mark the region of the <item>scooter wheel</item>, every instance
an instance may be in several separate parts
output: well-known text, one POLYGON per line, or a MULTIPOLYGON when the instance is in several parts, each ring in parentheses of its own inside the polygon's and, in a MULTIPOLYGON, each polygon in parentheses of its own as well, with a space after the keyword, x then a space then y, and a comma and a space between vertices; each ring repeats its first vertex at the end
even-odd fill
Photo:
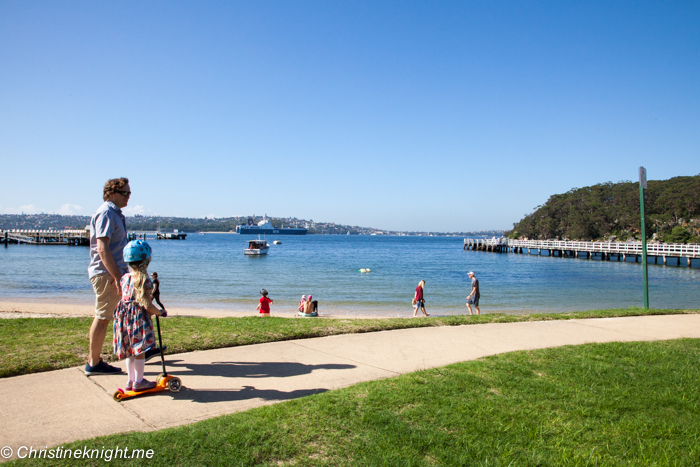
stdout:
POLYGON ((118 402, 120 402, 123 398, 124 394, 121 390, 117 390, 113 395, 113 399, 118 402))
POLYGON ((156 381, 157 385, 161 385, 160 384, 164 377, 164 375, 162 373, 157 376, 156 381))
POLYGON ((172 392, 179 392, 181 388, 181 381, 178 377, 174 377, 168 381, 168 389, 172 392))

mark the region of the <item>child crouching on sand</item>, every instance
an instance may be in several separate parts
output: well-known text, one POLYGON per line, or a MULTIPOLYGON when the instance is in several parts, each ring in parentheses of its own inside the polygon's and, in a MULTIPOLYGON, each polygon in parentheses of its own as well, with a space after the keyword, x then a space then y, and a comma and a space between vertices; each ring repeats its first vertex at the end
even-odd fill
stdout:
POLYGON ((121 277, 121 284, 122 294, 121 299, 114 312, 114 332, 113 345, 115 355, 120 359, 126 358, 126 364, 128 376, 126 390, 138 392, 156 387, 156 382, 150 382, 144 379, 146 352, 155 346, 155 338, 153 325, 150 315, 155 314, 163 317, 167 316, 166 310, 160 310, 152 304, 151 299, 152 283, 148 276, 147 267, 150 262, 152 250, 145 240, 135 240, 128 243, 123 250, 124 261, 129 265, 130 272, 121 277))
POLYGON ((263 288, 260 292, 262 296, 259 301, 259 303, 256 309, 263 316, 270 316, 270 304, 273 303, 273 300, 267 297, 268 293, 266 289, 263 288))

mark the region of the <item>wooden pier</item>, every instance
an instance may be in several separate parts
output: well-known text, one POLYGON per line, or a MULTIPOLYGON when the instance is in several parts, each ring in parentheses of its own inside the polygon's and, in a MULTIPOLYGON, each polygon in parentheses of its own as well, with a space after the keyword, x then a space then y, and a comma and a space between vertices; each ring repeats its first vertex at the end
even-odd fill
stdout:
POLYGON ((54 230, 12 229, 10 230, 0 230, 0 241, 6 246, 10 244, 54 245, 85 246, 89 246, 89 242, 90 234, 89 229, 63 230, 54 230))
MULTIPOLYGON (((636 262, 641 262, 642 250, 642 242, 589 242, 567 241, 537 240, 514 240, 503 238, 499 239, 465 239, 463 250, 467 250, 525 254, 536 254, 542 256, 595 259, 596 258, 605 261, 626 261, 631 257, 636 262)), ((673 264, 679 266, 683 264, 688 267, 692 267, 692 261, 700 259, 700 244, 678 244, 655 243, 647 245, 647 253, 648 261, 653 264, 659 264, 660 259, 664 265, 673 264)))
MULTIPOLYGON (((0 242, 6 246, 12 244, 47 245, 82 246, 89 246, 90 242, 90 229, 58 230, 10 229, 12 230, 0 230, 0 242)), ((144 239, 173 239, 182 240, 186 239, 187 234, 178 232, 169 233, 155 232, 137 232, 135 231, 128 234, 128 239, 131 240, 139 238, 144 239)))

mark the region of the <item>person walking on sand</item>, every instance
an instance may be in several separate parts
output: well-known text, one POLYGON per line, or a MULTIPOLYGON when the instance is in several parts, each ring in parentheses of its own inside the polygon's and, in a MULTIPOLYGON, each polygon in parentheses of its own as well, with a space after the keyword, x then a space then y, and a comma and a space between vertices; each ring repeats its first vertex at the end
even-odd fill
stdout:
POLYGON ((270 304, 273 303, 273 300, 267 297, 268 293, 266 289, 262 288, 260 292, 262 296, 259 301, 259 303, 256 309, 263 316, 270 316, 270 304))
POLYGON ((123 371, 102 361, 101 352, 109 323, 113 318, 113 313, 121 298, 121 291, 120 281, 123 274, 127 273, 127 267, 123 257, 123 250, 127 243, 127 234, 125 218, 121 209, 127 206, 131 193, 128 178, 108 179, 103 188, 103 203, 95 212, 90 221, 90 259, 88 274, 96 296, 95 315, 89 333, 89 344, 88 361, 85 368, 85 375, 118 374, 123 371))
POLYGON ((467 272, 471 280, 471 293, 467 296, 466 305, 469 311, 470 315, 473 315, 471 305, 474 305, 477 315, 480 315, 479 301, 480 297, 479 286, 479 282, 475 275, 473 271, 467 272))
MULTIPOLYGON (((160 283, 157 272, 153 272, 151 275, 151 280, 153 287, 151 293, 152 299, 155 300, 162 309, 166 309, 160 300, 160 283)), ((160 355, 160 348, 156 347, 151 349, 146 352, 146 361, 148 361, 157 355, 160 355)), ((162 349, 164 353, 167 349, 167 346, 163 344, 162 349)))
POLYGON ((123 252, 124 260, 128 265, 130 271, 122 276, 120 283, 121 287, 121 298, 114 311, 114 329, 113 346, 115 355, 120 359, 126 359, 128 378, 125 390, 138 392, 154 388, 157 382, 148 381, 144 378, 146 355, 147 351, 155 347, 155 336, 151 315, 166 317, 167 313, 165 309, 159 310, 152 302, 152 283, 148 276, 147 269, 151 260, 152 250, 149 244, 144 240, 133 240, 126 245, 123 252))
POLYGON ((424 291, 425 281, 421 280, 416 288, 415 295, 416 305, 415 305, 413 317, 417 317, 417 312, 419 308, 422 310, 423 315, 427 317, 430 316, 425 310, 424 297, 424 291))
POLYGON ((164 305, 160 302, 160 282, 158 278, 158 273, 154 271, 151 275, 151 281, 153 285, 152 294, 153 299, 157 302, 160 307, 164 309, 164 305))

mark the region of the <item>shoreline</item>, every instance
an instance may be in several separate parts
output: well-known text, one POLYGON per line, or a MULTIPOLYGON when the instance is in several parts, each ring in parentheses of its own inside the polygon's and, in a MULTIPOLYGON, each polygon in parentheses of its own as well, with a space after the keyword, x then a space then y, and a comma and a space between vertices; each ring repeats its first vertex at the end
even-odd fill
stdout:
MULTIPOLYGON (((94 317, 94 304, 89 304, 74 302, 59 302, 27 301, 13 299, 8 301, 0 300, 0 319, 28 318, 67 317, 94 317)), ((258 312, 253 309, 252 311, 236 309, 211 309, 173 306, 168 308, 168 316, 216 318, 260 316, 258 312)), ((406 316, 397 316, 396 313, 388 314, 379 312, 372 315, 362 314, 364 315, 346 314, 342 312, 322 313, 317 318, 338 319, 366 319, 389 318, 412 318, 412 314, 408 311, 406 316)), ((271 317, 297 318, 296 311, 277 311, 272 309, 271 317)))
MULTIPOLYGON (((54 297, 44 300, 9 297, 0 299, 0 319, 28 318, 69 317, 94 317, 94 304, 93 300, 63 299, 54 297)), ((212 308, 182 305, 167 306, 169 316, 215 318, 260 316, 254 307, 231 306, 230 308, 212 308)), ((359 313, 355 311, 343 310, 322 311, 317 318, 349 320, 358 319, 413 319, 413 309, 408 309, 404 312, 393 310, 379 310, 368 313, 359 313)), ((575 312, 580 310, 552 310, 530 309, 506 310, 496 309, 494 310, 482 310, 482 315, 495 314, 518 315, 524 315, 536 313, 554 314, 575 312)), ((431 317, 470 316, 465 307, 462 313, 447 312, 436 309, 428 310, 431 317)), ((277 309, 273 307, 271 317, 299 318, 296 311, 288 309, 277 309)), ((423 317, 419 313, 417 318, 423 317)))

